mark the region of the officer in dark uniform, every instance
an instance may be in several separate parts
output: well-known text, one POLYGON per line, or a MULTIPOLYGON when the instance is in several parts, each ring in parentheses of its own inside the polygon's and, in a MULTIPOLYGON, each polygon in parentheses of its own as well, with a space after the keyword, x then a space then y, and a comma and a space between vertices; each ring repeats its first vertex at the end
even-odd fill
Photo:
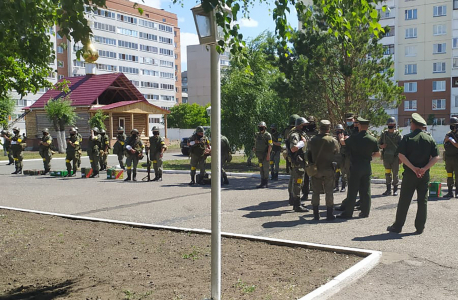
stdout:
POLYGON ((100 157, 99 163, 100 165, 100 171, 106 170, 107 168, 107 162, 108 152, 110 148, 108 135, 106 135, 106 131, 104 129, 100 129, 101 142, 100 157))
POLYGON ((455 197, 458 197, 458 143, 457 145, 458 137, 458 118, 452 117, 450 120, 450 131, 445 135, 444 142, 444 153, 445 167, 447 174, 447 181, 448 193, 443 197, 449 198, 453 198, 453 188, 454 182, 456 188, 455 197), (455 180, 453 180, 453 175, 455 175, 455 180))
MULTIPOLYGON (((282 135, 286 143, 288 140, 289 133, 295 126, 295 122, 298 117, 299 119, 299 115, 295 114, 294 114, 289 117, 289 123, 288 127, 285 128, 282 135)), ((291 162, 288 158, 287 151, 286 154, 286 158, 285 156, 286 166, 286 173, 289 174, 290 172, 291 166, 291 162)))
MULTIPOLYGON (((333 191, 334 192, 339 192, 339 179, 341 179, 342 192, 343 191, 345 190, 346 182, 346 176, 343 176, 342 168, 343 166, 343 159, 342 148, 344 147, 342 147, 339 142, 339 150, 335 157, 334 161, 336 164, 334 180, 335 180, 335 187, 333 191)), ((342 125, 338 123, 335 129, 335 139, 338 140, 338 136, 344 133, 344 129, 342 125)))
POLYGON ((70 129, 70 136, 67 140, 66 159, 66 165, 68 173, 67 177, 71 177, 76 176, 78 160, 78 154, 77 154, 80 149, 80 141, 75 128, 74 127, 70 129), (72 173, 73 170, 73 175, 72 173))
POLYGON ((141 140, 139 131, 136 129, 132 129, 130 137, 126 139, 125 148, 125 152, 127 157, 126 161, 127 169, 127 177, 124 181, 132 180, 133 181, 137 181, 136 177, 137 169, 138 162, 143 158, 143 144, 141 140))
POLYGON ((412 121, 410 125, 412 132, 404 136, 398 147, 399 158, 404 165, 403 177, 395 222, 386 229, 391 232, 400 233, 405 223, 407 214, 414 192, 417 191, 417 212, 415 221, 416 233, 421 235, 425 226, 427 215, 428 186, 430 178, 430 174, 429 170, 439 159, 439 153, 435 142, 433 138, 422 131, 422 127, 426 125, 426 121, 417 113, 412 113, 412 121))
POLYGON ((277 131, 277 127, 275 123, 270 126, 271 130, 272 142, 273 144, 270 158, 271 176, 271 180, 278 180, 279 166, 281 150, 282 138, 281 134, 277 131))
POLYGON ((87 152, 90 162, 93 173, 92 172, 91 178, 98 177, 99 171, 99 163, 101 144, 101 137, 98 132, 99 132, 99 128, 95 127, 91 130, 91 135, 89 136, 87 152))
POLYGON ((7 153, 8 159, 9 159, 9 163, 6 165, 10 165, 14 164, 14 159, 12 154, 11 145, 11 140, 12 136, 10 132, 6 130, 2 130, 1 133, 1 135, 4 139, 3 146, 7 153))
POLYGON ((43 175, 47 174, 50 171, 51 167, 52 151, 51 153, 52 138, 49 133, 49 132, 48 128, 43 128, 42 133, 43 135, 39 144, 39 153, 43 160, 44 170, 45 171, 41 174, 43 175))
POLYGON ((396 130, 396 119, 393 117, 389 117, 387 121, 388 129, 384 130, 380 136, 379 141, 379 146, 382 150, 382 158, 385 169, 386 187, 387 189, 382 195, 386 196, 391 195, 391 183, 393 186, 393 195, 397 196, 398 186, 399 180, 398 176, 399 166, 399 159, 397 153, 397 148, 402 138, 402 136, 398 130, 396 130))
POLYGON ((379 157, 380 155, 377 140, 367 132, 369 125, 369 121, 360 117, 358 118, 359 126, 359 132, 347 138, 341 137, 341 143, 346 146, 347 150, 351 158, 351 175, 348 182, 347 202, 346 204, 345 211, 338 217, 347 219, 352 218, 358 192, 360 192, 361 212, 358 216, 364 218, 369 216, 371 204, 371 161, 373 157, 379 157))
POLYGON ((118 130, 116 138, 117 140, 114 145, 113 148, 113 153, 117 155, 119 164, 120 164, 120 168, 125 169, 124 162, 123 163, 124 157, 124 147, 126 139, 127 138, 123 127, 118 127, 118 130))

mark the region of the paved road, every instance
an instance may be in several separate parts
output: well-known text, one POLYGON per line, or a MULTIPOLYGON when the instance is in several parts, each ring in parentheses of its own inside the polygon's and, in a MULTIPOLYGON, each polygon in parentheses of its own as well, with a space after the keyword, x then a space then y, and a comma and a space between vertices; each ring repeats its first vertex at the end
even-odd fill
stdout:
MULTIPOLYGON (((412 205, 405 228, 405 233, 399 235, 388 233, 384 230, 394 219, 397 201, 396 197, 381 197, 384 185, 372 185, 373 203, 370 218, 328 223, 324 221, 313 222, 311 213, 294 213, 287 204, 286 180, 281 180, 270 185, 270 189, 256 190, 252 189, 260 180, 255 178, 232 178, 229 186, 224 187, 222 193, 222 231, 327 244, 379 250, 383 251, 382 262, 357 283, 345 289, 332 299, 458 299, 458 253, 456 249, 458 244, 457 226, 458 199, 429 201, 427 226, 423 235, 413 235, 416 201, 412 205)), ((0 162, 0 177, 2 188, 0 205, 69 214, 181 227, 210 229, 210 187, 188 187, 189 175, 165 174, 163 183, 114 181, 104 179, 104 175, 95 179, 69 178, 56 178, 41 176, 10 175, 12 168, 0 162)), ((24 162, 26 169, 36 164, 39 169, 41 162, 24 162)), ((337 204, 344 198, 344 193, 336 193, 337 204)), ((57 159, 52 162, 54 167, 59 162, 57 159)))

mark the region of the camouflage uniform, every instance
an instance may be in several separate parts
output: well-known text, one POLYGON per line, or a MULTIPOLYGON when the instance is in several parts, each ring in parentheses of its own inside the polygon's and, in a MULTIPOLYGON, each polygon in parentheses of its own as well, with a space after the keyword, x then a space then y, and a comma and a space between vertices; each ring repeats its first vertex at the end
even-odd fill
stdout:
POLYGON ((152 130, 153 132, 153 136, 149 137, 149 143, 150 159, 152 162, 155 173, 155 177, 152 181, 157 181, 162 180, 162 175, 163 171, 162 164, 162 158, 163 152, 168 148, 165 144, 165 138, 160 136, 159 135, 159 127, 154 126, 152 130), (156 132, 158 133, 155 136, 154 133, 156 132))
POLYGON ((49 133, 48 129, 46 127, 43 132, 43 137, 41 138, 41 142, 39 148, 39 153, 43 160, 44 169, 44 173, 41 175, 44 175, 49 172, 51 168, 51 164, 50 164, 52 157, 51 147, 52 143, 52 138, 49 133))
POLYGON ((272 145, 272 138, 270 134, 266 130, 266 126, 265 122, 260 122, 258 125, 259 128, 264 128, 264 130, 260 131, 255 134, 255 153, 258 160, 260 171, 261 183, 258 188, 268 187, 269 169, 270 154, 272 145))
POLYGON ((137 166, 139 161, 142 157, 143 149, 143 144, 140 138, 139 133, 137 129, 133 129, 131 132, 131 136, 126 140, 125 147, 125 152, 127 157, 126 161, 127 169, 127 178, 123 181, 128 181, 132 179, 132 181, 136 181, 137 166))
POLYGON ((204 135, 200 135, 197 133, 203 133, 204 131, 203 127, 199 126, 196 130, 196 133, 190 137, 189 142, 190 147, 191 165, 191 180, 190 185, 195 184, 196 182, 196 169, 199 168, 200 172, 199 176, 197 177, 197 181, 199 184, 203 184, 203 180, 205 175, 205 164, 207 156, 208 156, 206 152, 210 145, 208 138, 204 135))
POLYGON ((73 127, 70 131, 70 136, 67 141, 66 158, 66 165, 68 173, 68 177, 75 176, 77 171, 78 161, 78 157, 79 157, 78 153, 80 149, 80 140, 74 128, 73 127), (72 173, 73 170, 73 175, 72 173))

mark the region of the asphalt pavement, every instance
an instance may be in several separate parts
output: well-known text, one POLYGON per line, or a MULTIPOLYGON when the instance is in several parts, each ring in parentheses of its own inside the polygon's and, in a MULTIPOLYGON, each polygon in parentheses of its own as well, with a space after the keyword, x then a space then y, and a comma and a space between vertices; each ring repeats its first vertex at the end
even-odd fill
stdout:
MULTIPOLYGON (((397 197, 380 195, 386 188, 381 184, 372 184, 372 208, 369 218, 360 219, 355 211, 355 218, 347 221, 341 220, 326 223, 324 207, 322 207, 322 221, 313 221, 312 213, 295 213, 287 203, 287 180, 272 181, 268 189, 253 189, 260 182, 258 178, 230 177, 230 184, 222 188, 222 231, 227 232, 376 250, 383 251, 382 262, 360 280, 345 289, 331 299, 458 299, 458 244, 457 225, 458 199, 437 199, 429 201, 426 227, 423 235, 415 235, 414 221, 416 210, 416 201, 412 202, 403 234, 386 233, 386 227, 392 223, 395 217, 397 197)), ((164 174, 163 182, 125 182, 118 180, 106 180, 106 172, 101 172, 100 178, 88 179, 78 178, 57 178, 46 176, 10 175, 14 168, 1 161, 0 166, 0 177, 2 188, 0 196, 0 205, 4 206, 75 215, 189 228, 210 229, 210 186, 188 186, 190 175, 164 174)), ((42 169, 42 161, 24 161, 24 169, 42 169)), ((64 159, 52 159, 53 168, 65 169, 64 159)), ((168 153, 166 159, 186 158, 178 153, 168 153)), ((335 193, 335 203, 340 203, 346 193, 335 193)), ((109 156, 109 165, 117 162, 116 156, 109 156)), ((83 167, 89 166, 88 158, 83 158, 83 167)), ((137 179, 141 180, 145 173, 140 173, 137 179)))

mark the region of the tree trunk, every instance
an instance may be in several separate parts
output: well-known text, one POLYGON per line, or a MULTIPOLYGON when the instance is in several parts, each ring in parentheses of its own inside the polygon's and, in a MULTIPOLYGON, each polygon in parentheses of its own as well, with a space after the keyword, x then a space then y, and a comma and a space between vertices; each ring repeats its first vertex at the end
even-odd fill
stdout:
POLYGON ((65 152, 63 147, 61 131, 57 131, 57 134, 56 139, 57 137, 58 151, 59 153, 63 153, 65 152))
POLYGON ((61 130, 61 136, 62 144, 63 152, 61 153, 65 153, 66 151, 67 146, 66 139, 66 134, 64 129, 62 132, 61 130))

